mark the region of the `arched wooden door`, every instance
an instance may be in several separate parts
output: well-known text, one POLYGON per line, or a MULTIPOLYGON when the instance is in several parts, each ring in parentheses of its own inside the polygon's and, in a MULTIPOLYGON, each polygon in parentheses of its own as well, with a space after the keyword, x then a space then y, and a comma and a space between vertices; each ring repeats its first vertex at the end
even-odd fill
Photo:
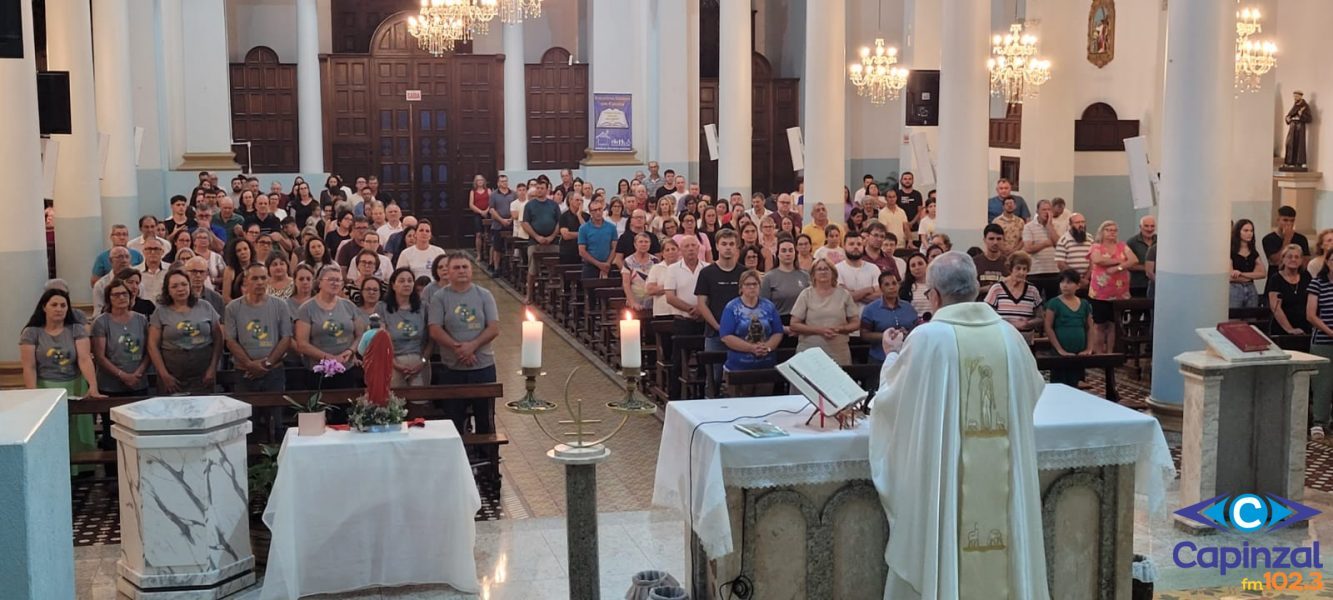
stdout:
MULTIPOLYGON (((787 142, 786 129, 799 125, 799 79, 773 77, 773 70, 767 59, 757 52, 752 54, 752 191, 772 194, 795 190, 795 175, 787 142)), ((700 124, 718 123, 721 119, 718 107, 719 80, 714 78, 700 78, 700 124)), ((718 177, 718 161, 708 160, 706 136, 700 130, 700 175, 701 189, 708 194, 716 194, 718 177)))
POLYGON ((479 173, 494 182, 497 166, 503 159, 503 110, 501 57, 494 55, 448 54, 437 58, 420 49, 416 40, 405 29, 409 11, 387 17, 370 37, 369 55, 335 54, 327 58, 326 113, 333 115, 332 150, 333 170, 347 178, 359 174, 359 169, 378 175, 383 196, 395 198, 409 213, 431 220, 437 244, 447 247, 471 247, 471 237, 475 232, 467 216, 467 191, 473 176, 479 173), (339 74, 355 72, 358 65, 365 65, 366 76, 359 80, 339 74), (364 98, 363 110, 356 107, 356 97, 364 98))

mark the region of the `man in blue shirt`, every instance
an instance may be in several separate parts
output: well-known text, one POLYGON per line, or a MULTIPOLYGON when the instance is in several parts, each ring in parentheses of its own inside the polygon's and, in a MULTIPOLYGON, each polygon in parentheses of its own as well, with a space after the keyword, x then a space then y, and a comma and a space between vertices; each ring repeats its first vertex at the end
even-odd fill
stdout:
POLYGON ((1016 208, 1015 213, 1025 221, 1031 221, 1031 213, 1024 199, 1020 196, 1012 193, 1012 184, 1008 179, 1000 178, 996 184, 996 196, 991 197, 988 201, 988 213, 986 223, 990 225, 1003 211, 1004 199, 1011 197, 1015 198, 1016 208))
MULTIPOLYGON (((98 280, 111 271, 110 249, 99 254, 95 259, 92 269, 91 285, 95 285, 98 280)), ((123 224, 116 224, 111 227, 109 238, 112 247, 126 247, 130 238, 128 228, 123 224)), ((132 265, 137 265, 143 262, 143 254, 136 250, 129 249, 132 265)))
POLYGON ((583 278, 588 279, 608 276, 611 263, 612 248, 617 238, 617 231, 615 225, 606 221, 604 217, 605 202, 599 197, 593 200, 589 206, 590 220, 581 225, 578 230, 578 252, 583 262, 582 271, 583 278))
POLYGON ((870 344, 869 359, 875 364, 882 364, 886 358, 881 342, 886 331, 899 330, 905 335, 915 326, 918 316, 911 304, 902 300, 899 295, 901 281, 894 271, 882 271, 878 280, 882 296, 864 307, 861 318, 861 338, 870 344))

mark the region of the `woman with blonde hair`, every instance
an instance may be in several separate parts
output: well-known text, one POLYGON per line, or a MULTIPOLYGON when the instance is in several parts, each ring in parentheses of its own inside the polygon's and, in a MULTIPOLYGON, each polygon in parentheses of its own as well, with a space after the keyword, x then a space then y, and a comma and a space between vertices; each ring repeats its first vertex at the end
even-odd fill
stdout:
POLYGON ((1308 261, 1307 270, 1312 277, 1317 276, 1324 266, 1324 256, 1329 249, 1333 249, 1333 228, 1329 228, 1319 231, 1316 237, 1316 244, 1313 250, 1314 256, 1308 261))
POLYGON ((1301 247, 1295 244, 1289 244, 1279 254, 1278 271, 1269 276, 1265 286, 1265 292, 1269 308, 1273 317, 1270 322, 1269 333, 1275 335, 1303 335, 1311 329, 1306 314, 1306 298, 1312 277, 1306 270, 1301 268, 1303 253, 1301 247))
POLYGON ((1112 301, 1130 298, 1129 268, 1137 263, 1137 258, 1124 242, 1118 240, 1118 226, 1114 221, 1106 220, 1099 225, 1088 256, 1091 264, 1088 293, 1097 334, 1091 347, 1094 353, 1112 353, 1115 345, 1115 321, 1112 301))
POLYGON ((791 313, 791 331, 798 336, 797 352, 816 347, 821 348, 837 363, 843 365, 851 364, 849 334, 858 331, 860 327, 860 308, 847 289, 839 286, 837 282, 837 272, 832 263, 825 259, 817 259, 811 267, 811 285, 799 293, 791 313))

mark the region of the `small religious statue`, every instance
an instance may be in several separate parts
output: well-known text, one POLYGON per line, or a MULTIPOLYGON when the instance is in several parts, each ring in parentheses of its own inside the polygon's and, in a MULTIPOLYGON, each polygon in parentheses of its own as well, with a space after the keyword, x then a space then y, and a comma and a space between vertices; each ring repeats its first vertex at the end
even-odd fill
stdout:
POLYGON ((1308 157, 1306 141, 1306 125, 1312 121, 1313 116, 1310 105, 1303 99, 1303 92, 1297 91, 1293 92, 1294 103, 1284 118, 1288 126, 1283 163, 1279 168, 1280 171, 1295 172, 1303 172, 1308 171, 1308 157))

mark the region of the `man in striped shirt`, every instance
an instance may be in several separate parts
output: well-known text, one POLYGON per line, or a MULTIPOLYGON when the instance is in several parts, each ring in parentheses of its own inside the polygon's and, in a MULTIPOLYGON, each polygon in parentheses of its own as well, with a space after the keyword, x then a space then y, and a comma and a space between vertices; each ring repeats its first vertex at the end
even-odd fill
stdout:
POLYGON ((1086 217, 1079 213, 1073 213, 1070 218, 1070 228, 1057 242, 1055 250, 1055 259, 1058 270, 1073 269, 1082 276, 1081 288, 1086 288, 1089 282, 1091 241, 1088 237, 1086 229, 1086 217))

